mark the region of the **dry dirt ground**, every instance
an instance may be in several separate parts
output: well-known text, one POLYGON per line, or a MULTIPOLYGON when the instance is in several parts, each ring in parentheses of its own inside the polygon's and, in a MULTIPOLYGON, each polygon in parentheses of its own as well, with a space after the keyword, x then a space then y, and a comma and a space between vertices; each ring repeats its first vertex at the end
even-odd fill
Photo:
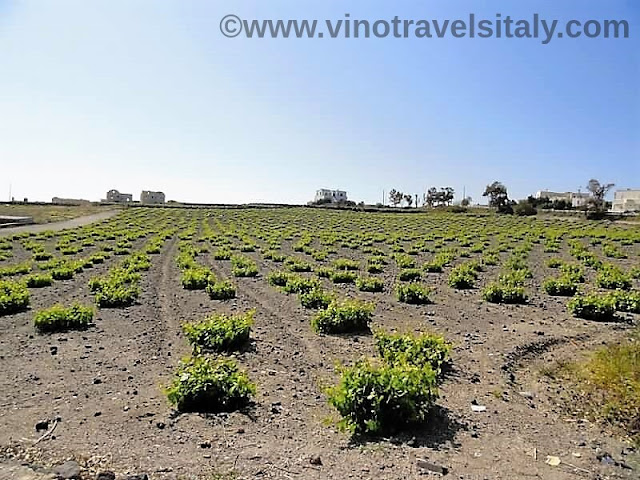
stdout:
MULTIPOLYGON (((86 331, 49 335, 36 335, 32 325, 33 311, 59 301, 92 303, 86 282, 109 267, 104 265, 36 293, 30 311, 0 318, 0 444, 6 478, 37 480, 16 469, 16 463, 45 466, 76 459, 89 479, 98 471, 111 470, 120 474, 147 473, 152 478, 225 478, 211 475, 234 471, 238 478, 328 479, 380 479, 421 478, 428 473, 417 465, 420 458, 447 468, 447 479, 640 479, 640 463, 636 454, 612 434, 556 405, 559 386, 540 376, 539 368, 561 358, 573 358, 602 344, 620 338, 631 328, 630 323, 594 323, 573 318, 566 312, 565 301, 534 292, 529 306, 505 306, 482 303, 477 290, 455 291, 446 285, 446 274, 431 274, 424 280, 435 287, 435 304, 421 307, 399 304, 391 294, 369 294, 377 303, 373 328, 437 331, 454 343, 453 371, 443 385, 431 425, 395 438, 358 440, 334 428, 335 412, 326 402, 322 387, 336 382, 334 363, 375 355, 371 336, 327 336, 314 334, 309 326, 310 314, 297 300, 268 285, 264 277, 277 266, 254 253, 246 254, 256 260, 261 272, 258 278, 235 279, 239 298, 224 302, 211 301, 203 291, 184 291, 175 262, 177 239, 167 240, 160 255, 153 256, 153 268, 143 273, 142 294, 137 305, 124 309, 100 309, 93 327, 86 331), (171 379, 179 358, 190 353, 179 324, 221 311, 257 309, 250 347, 236 357, 258 387, 255 403, 247 412, 214 415, 176 414, 167 402, 162 389, 171 379), (37 422, 47 420, 57 428, 46 438, 35 444, 44 432, 34 430, 37 422), (600 462, 596 456, 606 452, 634 470, 600 462), (544 463, 547 455, 558 456, 562 463, 556 467, 544 463), (484 412, 472 412, 472 403, 487 406, 484 412)), ((231 277, 229 262, 202 255, 197 260, 210 265, 219 276, 231 277)), ((537 281, 552 273, 542 266, 541 253, 534 250, 529 258, 537 281)), ((480 275, 479 289, 498 275, 499 267, 491 267, 480 275)), ((396 272, 391 264, 384 275, 387 291, 391 290, 396 272)), ((355 294, 354 285, 336 287, 346 294, 355 294)), ((354 254, 341 248, 340 257, 354 254)))
POLYGON ((4 228, 0 228, 0 237, 27 232, 36 233, 47 231, 58 231, 60 230, 74 228, 108 219, 116 215, 120 210, 114 209, 110 209, 89 215, 85 215, 70 219, 51 223, 35 224, 4 228))
POLYGON ((80 217, 85 217, 100 213, 106 210, 112 210, 118 208, 110 205, 93 204, 85 205, 63 205, 41 204, 2 203, 0 206, 0 215, 21 216, 31 216, 36 224, 40 224, 55 223, 80 217))

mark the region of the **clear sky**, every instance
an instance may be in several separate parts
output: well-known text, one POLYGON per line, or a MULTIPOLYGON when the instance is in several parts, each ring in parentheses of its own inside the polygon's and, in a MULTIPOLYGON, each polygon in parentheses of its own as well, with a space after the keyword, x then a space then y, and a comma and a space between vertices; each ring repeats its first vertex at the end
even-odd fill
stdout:
POLYGON ((0 200, 8 199, 10 182, 15 199, 50 200, 52 196, 100 199, 110 187, 138 196, 142 189, 163 190, 169 199, 198 202, 307 202, 320 187, 347 189, 350 199, 376 203, 391 188, 420 195, 428 186, 453 186, 459 199, 463 188, 478 202, 485 185, 499 179, 507 185, 512 198, 521 198, 540 189, 578 190, 594 177, 622 188, 640 188, 640 2, 636 0, 490 1, 286 0, 0 0, 0 200), (346 12, 359 19, 451 19, 497 15, 530 18, 535 13, 552 20, 625 19, 631 24, 630 39, 557 39, 544 46, 537 39, 328 39, 228 39, 219 32, 221 17, 232 13, 246 19, 342 19, 346 12))

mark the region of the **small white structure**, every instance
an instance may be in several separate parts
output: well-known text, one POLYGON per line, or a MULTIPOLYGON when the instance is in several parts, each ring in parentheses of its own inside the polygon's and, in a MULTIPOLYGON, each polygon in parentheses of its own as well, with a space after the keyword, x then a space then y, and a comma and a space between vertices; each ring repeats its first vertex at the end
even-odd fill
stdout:
POLYGON ((133 201, 133 197, 132 194, 120 193, 117 189, 112 189, 107 192, 106 199, 107 202, 122 203, 128 203, 133 201))
POLYGON ((325 202, 338 203, 347 201, 347 192, 339 190, 319 189, 316 193, 314 201, 317 202, 325 202))
POLYGON ((165 194, 162 192, 146 191, 142 191, 140 198, 140 202, 144 204, 165 204, 165 194))
POLYGON ((548 198, 551 201, 558 201, 563 200, 571 204, 573 208, 580 208, 586 206, 588 201, 590 197, 590 194, 586 193, 562 192, 538 191, 535 196, 536 199, 548 198))
POLYGON ((634 190, 628 189, 626 190, 616 191, 614 194, 614 198, 612 204, 611 211, 616 213, 635 212, 640 212, 640 190, 634 190))

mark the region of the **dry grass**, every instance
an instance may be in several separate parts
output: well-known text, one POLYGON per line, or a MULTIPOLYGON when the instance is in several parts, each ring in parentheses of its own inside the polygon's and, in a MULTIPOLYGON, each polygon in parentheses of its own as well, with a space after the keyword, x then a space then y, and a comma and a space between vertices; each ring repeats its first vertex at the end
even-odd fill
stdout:
POLYGON ((566 389, 559 399, 573 415, 585 416, 596 422, 607 424, 622 434, 627 436, 640 447, 640 330, 637 330, 630 338, 618 343, 606 345, 581 360, 573 361, 558 361, 539 369, 538 373, 553 383, 564 385, 566 389))
POLYGON ((26 216, 33 217, 35 223, 40 224, 67 220, 97 213, 104 211, 104 207, 97 205, 67 206, 49 205, 33 205, 11 204, 0 204, 0 215, 21 216, 26 216))
POLYGON ((596 352, 588 361, 583 364, 580 370, 585 383, 584 388, 586 397, 590 402, 596 417, 623 429, 634 439, 636 443, 640 443, 640 332, 636 332, 630 339, 620 344, 609 345, 596 352))

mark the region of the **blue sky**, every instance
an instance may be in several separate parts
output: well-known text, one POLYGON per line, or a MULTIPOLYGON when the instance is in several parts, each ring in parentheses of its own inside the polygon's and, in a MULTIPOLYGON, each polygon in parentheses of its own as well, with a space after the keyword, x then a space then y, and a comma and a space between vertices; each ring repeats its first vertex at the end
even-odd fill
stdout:
POLYGON ((392 188, 419 195, 429 186, 452 186, 460 197, 463 187, 478 202, 486 183, 503 180, 513 198, 521 198, 540 189, 577 190, 594 177, 622 188, 640 188, 640 5, 637 0, 491 1, 359 1, 241 0, 227 1, 187 0, 0 0, 0 199, 8 198, 9 182, 15 197, 49 201, 53 195, 98 200, 110 187, 138 196, 141 189, 163 190, 169 199, 198 202, 307 202, 318 187, 347 189, 351 199, 375 202, 392 188), (545 46, 537 39, 268 39, 225 38, 219 31, 220 18, 231 13, 247 19, 342 19, 347 12, 355 19, 446 19, 505 16, 529 19, 535 12, 548 19, 626 19, 631 25, 630 39, 555 39, 545 46))

